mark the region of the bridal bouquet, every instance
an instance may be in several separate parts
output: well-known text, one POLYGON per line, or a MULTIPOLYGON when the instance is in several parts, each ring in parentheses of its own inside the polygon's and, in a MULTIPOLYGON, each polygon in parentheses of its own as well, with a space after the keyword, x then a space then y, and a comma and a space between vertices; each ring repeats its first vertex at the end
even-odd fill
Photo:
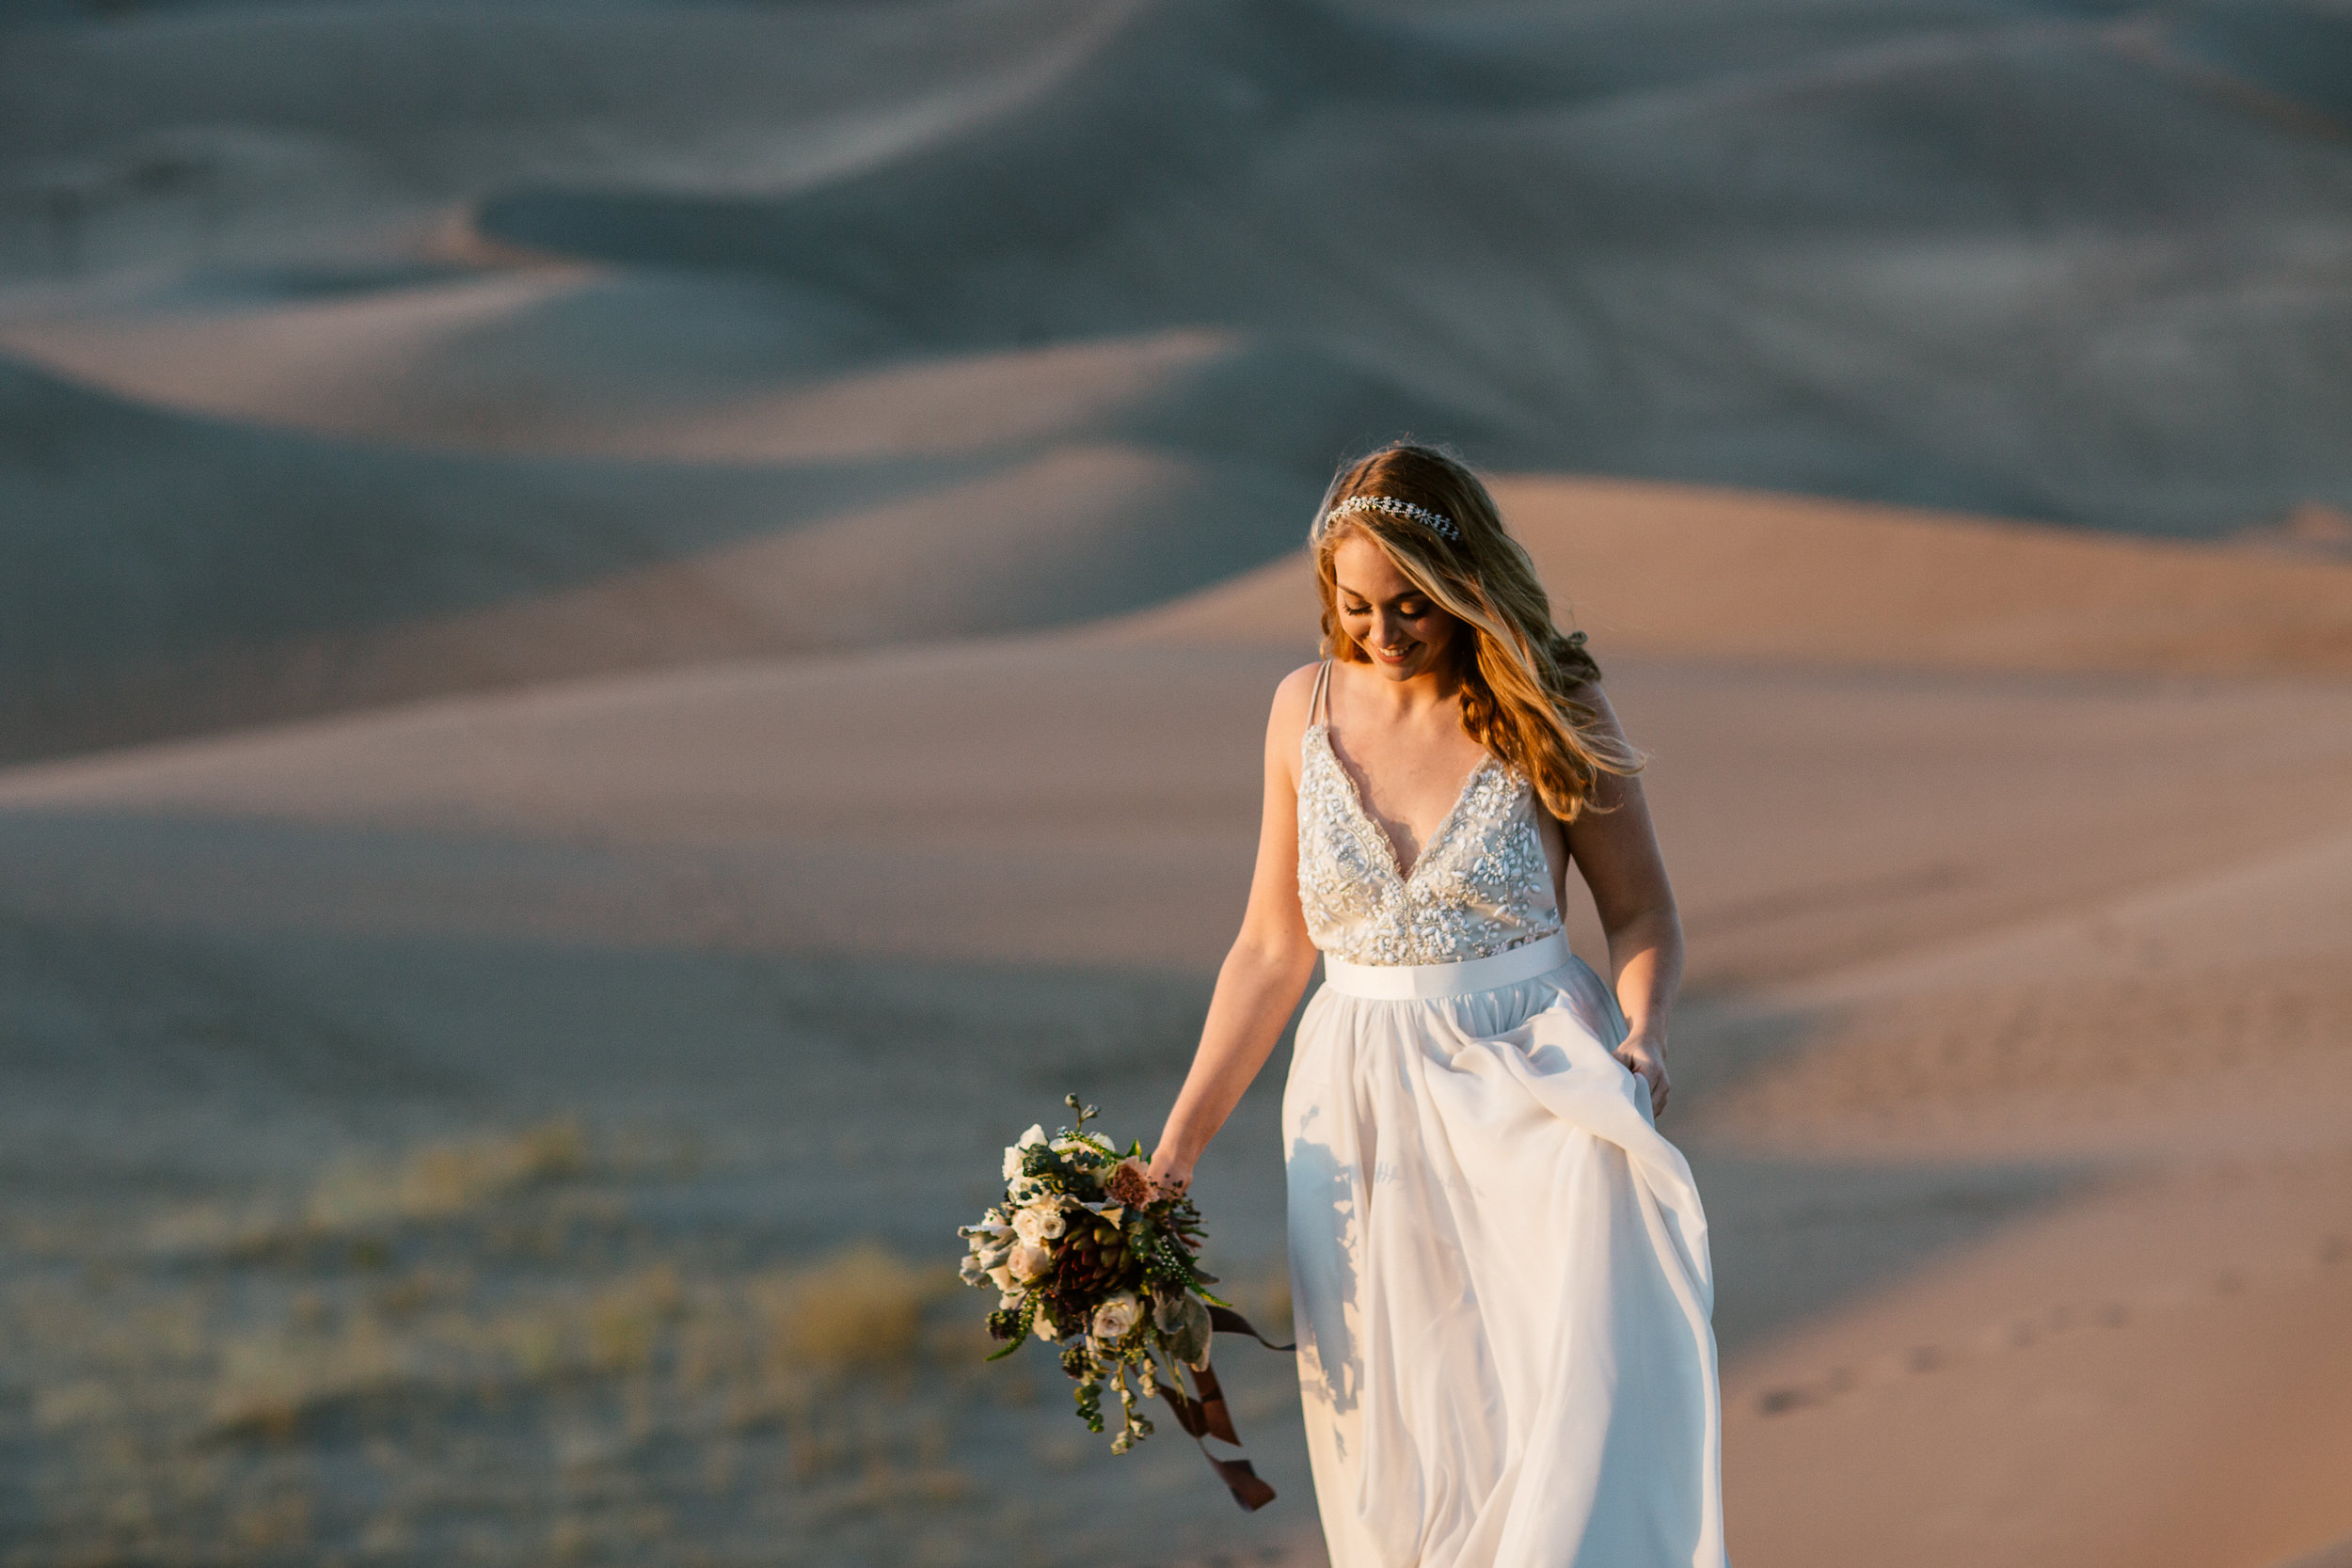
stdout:
MULTIPOLYGON (((969 1249, 961 1271, 965 1284, 999 1291, 998 1305, 988 1320, 991 1336, 1007 1342, 988 1359, 1007 1357, 1032 1337, 1060 1345, 1063 1370, 1076 1382, 1077 1412, 1093 1433, 1104 1430, 1102 1401, 1106 1386, 1117 1392, 1122 1421, 1111 1449, 1121 1454, 1154 1429, 1137 1407, 1137 1398, 1165 1397, 1188 1433, 1238 1443, 1209 1362, 1211 1336, 1219 1328, 1257 1335, 1239 1314, 1207 1289, 1216 1281, 1194 1259, 1204 1238, 1200 1214, 1189 1196, 1156 1189, 1137 1143, 1121 1148, 1084 1125, 1099 1112, 1068 1097, 1078 1122, 1050 1138, 1034 1125, 1004 1152, 1005 1196, 976 1224, 960 1228, 969 1249), (1183 1369, 1192 1372, 1197 1398, 1184 1392, 1183 1369)), ((1209 1458, 1245 1508, 1256 1508, 1274 1495, 1245 1462, 1209 1458)))

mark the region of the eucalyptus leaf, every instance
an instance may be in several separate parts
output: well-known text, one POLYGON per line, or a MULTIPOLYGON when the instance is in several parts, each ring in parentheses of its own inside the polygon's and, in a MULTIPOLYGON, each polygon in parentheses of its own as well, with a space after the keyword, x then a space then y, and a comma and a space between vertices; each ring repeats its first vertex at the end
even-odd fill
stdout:
POLYGON ((1154 1307, 1154 1323, 1164 1336, 1168 1352, 1178 1359, 1197 1369, 1208 1360, 1213 1327, 1207 1307, 1198 1296, 1188 1292, 1161 1298, 1154 1307))

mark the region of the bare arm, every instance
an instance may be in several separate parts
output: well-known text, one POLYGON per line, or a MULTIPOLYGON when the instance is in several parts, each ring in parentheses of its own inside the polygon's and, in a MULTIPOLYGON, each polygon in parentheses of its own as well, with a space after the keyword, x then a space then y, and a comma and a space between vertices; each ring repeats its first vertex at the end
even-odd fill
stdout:
MULTIPOLYGON (((1663 1111, 1670 1088, 1665 1060, 1669 1013, 1680 979, 1684 946, 1678 913, 1639 779, 1604 776, 1595 802, 1606 810, 1586 812, 1565 829, 1570 855, 1591 892, 1607 941, 1611 981, 1629 1029, 1615 1056, 1649 1083, 1654 1112, 1663 1111)), ((1583 693, 1613 729, 1617 721, 1605 697, 1596 689, 1583 693)))
POLYGON ((1299 904, 1296 880, 1296 792, 1298 759, 1314 666, 1287 676, 1276 695, 1267 733, 1261 840, 1245 919, 1220 971, 1196 1057, 1160 1137, 1151 1168, 1153 1179, 1178 1187, 1189 1183, 1195 1164, 1264 1064, 1311 975, 1316 956, 1299 904))

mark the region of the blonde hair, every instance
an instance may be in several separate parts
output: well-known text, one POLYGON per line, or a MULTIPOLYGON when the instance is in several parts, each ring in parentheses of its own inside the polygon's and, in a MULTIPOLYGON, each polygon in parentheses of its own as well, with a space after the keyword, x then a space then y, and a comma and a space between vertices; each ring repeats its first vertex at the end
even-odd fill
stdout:
POLYGON ((1338 660, 1369 662, 1369 656, 1341 626, 1333 557, 1338 545, 1352 536, 1375 544, 1406 578, 1473 634, 1453 649, 1464 730, 1496 757, 1528 778, 1549 812, 1565 823, 1600 806, 1593 799, 1602 775, 1629 776, 1645 761, 1610 729, 1598 709, 1579 697, 1580 689, 1599 682, 1600 669, 1584 646, 1584 633, 1563 634, 1552 622, 1549 600, 1524 548, 1510 535, 1487 489, 1475 473, 1451 453, 1431 447, 1397 442, 1343 466, 1324 498, 1311 537, 1320 601, 1324 654, 1338 660), (1460 535, 1458 543, 1406 512, 1364 507, 1333 517, 1333 509, 1357 497, 1387 499, 1442 515, 1460 535))

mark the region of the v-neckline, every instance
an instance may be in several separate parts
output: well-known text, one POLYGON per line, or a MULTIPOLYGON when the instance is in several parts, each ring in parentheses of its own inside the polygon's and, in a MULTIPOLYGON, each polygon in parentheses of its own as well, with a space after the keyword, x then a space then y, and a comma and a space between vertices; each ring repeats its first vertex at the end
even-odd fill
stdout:
POLYGON ((1359 820, 1380 846, 1387 866, 1400 886, 1409 886, 1418 872, 1454 827, 1468 801, 1473 786, 1495 760, 1490 752, 1482 755, 1466 775, 1450 808, 1423 840, 1409 870, 1404 867, 1393 839, 1385 827, 1369 813, 1359 781, 1344 760, 1339 757, 1330 736, 1331 725, 1327 720, 1310 726, 1310 733, 1318 734, 1328 760, 1343 781, 1348 801, 1359 820))

